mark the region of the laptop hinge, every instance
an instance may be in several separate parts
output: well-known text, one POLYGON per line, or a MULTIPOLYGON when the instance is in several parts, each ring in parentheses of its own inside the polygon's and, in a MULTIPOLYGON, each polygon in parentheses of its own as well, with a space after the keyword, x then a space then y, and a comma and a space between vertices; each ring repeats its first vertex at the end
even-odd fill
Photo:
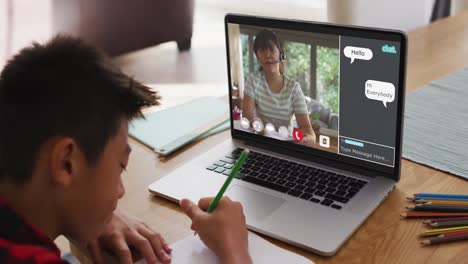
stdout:
POLYGON ((273 145, 259 142, 251 141, 240 140, 244 145, 267 150, 272 152, 279 153, 283 155, 287 155, 302 160, 320 164, 327 167, 335 168, 357 174, 364 175, 368 177, 375 178, 378 176, 393 179, 392 177, 385 176, 384 173, 371 170, 361 167, 331 160, 326 158, 315 155, 309 153, 305 153, 288 149, 283 148, 273 145))

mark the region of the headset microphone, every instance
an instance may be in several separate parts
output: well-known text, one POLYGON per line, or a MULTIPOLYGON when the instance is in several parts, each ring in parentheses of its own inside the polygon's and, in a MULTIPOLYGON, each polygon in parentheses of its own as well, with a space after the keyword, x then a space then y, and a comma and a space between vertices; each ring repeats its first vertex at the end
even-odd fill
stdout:
POLYGON ((281 52, 280 55, 280 59, 278 60, 272 61, 276 64, 279 64, 285 62, 286 60, 283 52, 281 52))
POLYGON ((282 63, 286 61, 284 52, 281 50, 280 52, 280 56, 279 63, 282 63))

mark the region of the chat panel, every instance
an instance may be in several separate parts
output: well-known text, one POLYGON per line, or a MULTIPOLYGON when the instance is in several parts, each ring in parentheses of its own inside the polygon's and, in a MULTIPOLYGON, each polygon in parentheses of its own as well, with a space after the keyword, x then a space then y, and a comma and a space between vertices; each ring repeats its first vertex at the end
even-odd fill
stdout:
POLYGON ((399 58, 400 46, 398 42, 352 37, 340 36, 340 98, 339 153, 345 155, 389 166, 394 166, 397 117, 397 106, 399 75, 399 58))

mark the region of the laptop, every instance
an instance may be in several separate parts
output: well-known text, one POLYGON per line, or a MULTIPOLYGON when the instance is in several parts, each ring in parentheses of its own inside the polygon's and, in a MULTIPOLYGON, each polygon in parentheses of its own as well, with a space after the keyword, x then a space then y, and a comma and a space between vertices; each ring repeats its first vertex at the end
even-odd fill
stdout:
POLYGON ((215 196, 244 148, 251 150, 248 158, 226 192, 227 196, 242 203, 249 229, 322 255, 332 256, 393 190, 400 177, 407 39, 404 33, 398 31, 231 14, 225 15, 225 30, 228 77, 229 101, 225 107, 230 109, 230 138, 150 185, 149 192, 172 201, 188 198, 196 202, 202 197, 215 196), (280 89, 271 81, 279 77, 280 89))

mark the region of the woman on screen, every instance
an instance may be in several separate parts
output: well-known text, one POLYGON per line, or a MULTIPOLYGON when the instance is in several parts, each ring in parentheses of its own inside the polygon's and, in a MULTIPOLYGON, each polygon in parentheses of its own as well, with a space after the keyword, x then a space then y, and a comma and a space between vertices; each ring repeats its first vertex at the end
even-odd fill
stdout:
POLYGON ((292 117, 295 116, 298 127, 302 132, 304 136, 301 143, 305 145, 312 146, 316 143, 316 136, 312 128, 308 114, 305 98, 299 83, 294 80, 287 77, 284 73, 284 63, 286 60, 279 38, 273 31, 266 29, 262 29, 255 37, 253 49, 260 66, 260 70, 250 73, 246 78, 242 111, 243 117, 248 119, 251 124, 255 117, 259 119, 265 124, 272 123, 277 131, 282 126, 287 128, 292 126, 292 117))

